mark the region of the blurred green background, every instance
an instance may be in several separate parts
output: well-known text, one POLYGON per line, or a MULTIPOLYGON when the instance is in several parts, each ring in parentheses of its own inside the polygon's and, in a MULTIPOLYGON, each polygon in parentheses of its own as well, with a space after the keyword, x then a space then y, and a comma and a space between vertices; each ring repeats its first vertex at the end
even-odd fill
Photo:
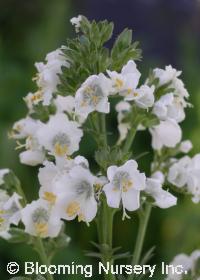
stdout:
MULTIPOLYGON (((65 42, 65 38, 73 35, 73 29, 69 22, 70 18, 82 13, 92 19, 102 19, 106 18, 115 22, 116 28, 114 37, 127 26, 134 29, 134 38, 140 41, 143 51, 143 63, 139 63, 139 69, 146 75, 150 67, 160 67, 171 64, 179 69, 183 70, 183 78, 191 97, 190 101, 194 104, 194 109, 187 109, 188 118, 183 124, 185 140, 189 138, 195 143, 192 154, 200 152, 200 83, 199 75, 200 65, 199 49, 200 45, 200 2, 196 0, 176 0, 172 1, 156 0, 104 0, 100 1, 90 0, 85 1, 49 0, 0 0, 0 168, 12 168, 21 180, 29 201, 37 198, 38 189, 37 168, 32 168, 19 164, 18 154, 15 150, 14 142, 7 139, 7 134, 13 123, 20 118, 24 117, 26 113, 25 105, 22 99, 28 92, 34 90, 34 85, 31 79, 35 73, 34 62, 44 60, 46 53, 55 49, 65 42)), ((181 252, 189 253, 195 249, 200 248, 200 206, 192 203, 189 199, 181 197, 177 207, 166 210, 154 209, 149 225, 145 248, 146 249, 156 245, 156 250, 152 263, 160 264, 162 260, 168 262, 177 254, 181 252)), ((91 249, 90 240, 96 241, 96 230, 94 222, 89 228, 85 225, 72 222, 67 224, 67 233, 72 237, 72 241, 68 249, 62 251, 55 257, 54 262, 60 264, 75 262, 80 263, 95 263, 94 259, 87 259, 84 255, 84 250, 91 249)), ((20 245, 12 245, 0 239, 0 279, 5 280, 10 279, 5 269, 7 263, 13 260, 22 264, 26 261, 37 260, 37 255, 26 244, 20 245)), ((121 222, 121 213, 115 217, 114 236, 114 246, 122 246, 122 251, 132 251, 137 225, 137 219, 133 216, 135 222, 128 220, 121 222)), ((146 134, 142 133, 136 137, 135 145, 138 151, 149 150, 150 137, 146 134)), ((149 157, 140 160, 141 169, 148 170, 149 157)), ((67 279, 83 279, 80 276, 69 276, 67 279)), ((86 144, 83 148, 84 153, 90 155, 86 144)), ((158 274, 155 279, 163 279, 158 274)), ((60 276, 56 279, 66 279, 60 276)))

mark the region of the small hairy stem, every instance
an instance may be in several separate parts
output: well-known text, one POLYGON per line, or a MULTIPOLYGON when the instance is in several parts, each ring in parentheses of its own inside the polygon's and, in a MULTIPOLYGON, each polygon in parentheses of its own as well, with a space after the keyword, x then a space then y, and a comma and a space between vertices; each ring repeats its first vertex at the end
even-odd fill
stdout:
MULTIPOLYGON (((139 264, 143 247, 145 236, 151 212, 152 208, 153 207, 149 204, 146 204, 146 207, 143 213, 139 216, 139 226, 136 243, 131 264, 133 266, 139 264)), ((133 280, 134 276, 132 275, 131 274, 128 278, 128 280, 133 280)))
MULTIPOLYGON (((101 256, 102 261, 105 266, 106 266, 108 262, 111 266, 114 263, 112 255, 112 247, 113 227, 113 220, 115 212, 116 211, 108 207, 105 198, 104 198, 100 207, 99 215, 97 218, 97 227, 99 239, 99 242, 101 246, 101 252, 102 258, 101 256)), ((104 280, 116 280, 115 276, 110 273, 106 274, 105 272, 104 276, 104 280)))
POLYGON ((126 139, 123 149, 123 152, 126 153, 129 151, 131 147, 137 131, 137 126, 136 128, 135 126, 131 128, 126 139))
POLYGON ((101 130, 102 134, 102 140, 104 148, 106 145, 107 147, 107 139, 106 124, 106 116, 105 114, 101 114, 100 117, 101 130))
MULTIPOLYGON (((47 255, 44 247, 43 242, 41 239, 41 238, 38 237, 36 240, 35 245, 37 249, 37 251, 40 257, 42 263, 48 267, 49 265, 50 267, 50 262, 47 255)), ((47 276, 47 280, 54 280, 53 276, 52 275, 48 273, 47 276)))

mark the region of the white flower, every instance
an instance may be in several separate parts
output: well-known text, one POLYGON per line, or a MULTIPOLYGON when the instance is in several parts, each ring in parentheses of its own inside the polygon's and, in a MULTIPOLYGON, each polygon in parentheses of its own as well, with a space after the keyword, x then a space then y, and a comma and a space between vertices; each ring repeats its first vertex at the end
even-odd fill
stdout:
POLYGON ((38 129, 41 125, 42 124, 40 121, 32 119, 33 118, 27 117, 25 118, 20 120, 14 123, 12 130, 10 134, 10 136, 14 139, 22 139, 26 138, 35 134, 38 129))
POLYGON ((189 153, 193 147, 192 142, 189 140, 184 140, 186 141, 182 141, 180 145, 180 148, 179 148, 181 152, 185 153, 189 153))
MULTIPOLYGON (((191 269, 192 265, 192 261, 190 257, 188 255, 184 254, 180 254, 176 256, 170 264, 174 266, 172 267, 182 266, 183 271, 189 271, 191 269)), ((166 279, 167 280, 181 280, 183 278, 183 274, 181 274, 173 273, 173 270, 171 269, 170 268, 169 273, 166 279)))
POLYGON ((45 155, 43 151, 39 150, 31 150, 32 149, 22 152, 19 154, 20 160, 21 163, 27 165, 32 166, 36 166, 43 163, 45 159, 45 155))
POLYGON ((172 66, 170 65, 168 66, 166 66, 165 69, 155 68, 153 71, 153 72, 155 76, 155 77, 159 79, 159 85, 161 86, 168 83, 181 75, 181 71, 177 71, 176 69, 172 68, 172 66))
POLYGON ((64 196, 63 194, 58 203, 60 210, 60 214, 61 218, 68 220, 74 219, 78 216, 78 221, 83 221, 87 223, 91 222, 95 218, 97 211, 97 203, 94 196, 94 185, 96 181, 96 177, 91 174, 89 170, 86 169, 81 166, 76 166, 72 168, 68 175, 62 176, 60 180, 57 183, 57 187, 63 188, 63 186, 66 190, 64 196))
POLYGON ((108 101, 108 96, 111 88, 110 81, 104 74, 100 73, 99 75, 93 75, 88 78, 87 79, 81 86, 76 93, 75 98, 75 110, 77 114, 88 116, 87 115, 94 111, 96 111, 104 113, 109 113, 110 109, 110 105, 108 101))
POLYGON ((123 217, 127 217, 125 210, 132 211, 137 210, 140 206, 140 191, 145 189, 145 177, 144 173, 140 173, 137 168, 138 168, 137 162, 133 160, 129 160, 123 165, 119 167, 115 166, 110 166, 107 171, 107 175, 109 183, 105 185, 103 189, 106 195, 108 205, 113 208, 119 208, 121 200, 122 201, 123 209, 124 214, 123 217))
POLYGON ((172 270, 168 271, 170 272, 166 280, 180 280, 184 279, 185 271, 190 272, 192 273, 193 278, 198 280, 200 278, 196 278, 195 271, 197 263, 197 262, 200 258, 200 251, 198 250, 196 250, 189 256, 185 254, 180 254, 176 256, 170 264, 174 266, 172 267, 182 266, 183 272, 182 274, 173 274, 173 272, 172 270))
POLYGON ((34 201, 30 204, 29 204, 21 211, 22 217, 22 222, 24 223, 25 227, 25 232, 29 233, 29 234, 34 236, 38 236, 42 238, 51 237, 56 237, 59 233, 61 229, 62 225, 62 223, 58 216, 56 215, 54 210, 52 209, 47 201, 40 199, 36 201, 34 201))
POLYGON ((71 24, 75 26, 76 33, 77 32, 78 32, 81 25, 80 25, 82 18, 82 17, 80 14, 78 17, 74 17, 70 19, 71 24))
POLYGON ((9 239, 10 237, 9 231, 10 229, 11 224, 18 225, 19 222, 21 217, 20 210, 21 210, 21 206, 19 201, 21 198, 17 193, 13 193, 13 194, 10 198, 6 191, 0 190, 0 236, 6 239, 9 239))
POLYGON ((188 193, 192 195, 192 201, 197 204, 200 200, 200 154, 195 155, 192 159, 186 156, 176 162, 170 167, 168 175, 168 181, 174 185, 179 188, 184 188, 188 193))
POLYGON ((146 109, 153 106, 154 102, 154 93, 155 87, 153 86, 150 87, 146 85, 142 85, 141 87, 137 89, 133 92, 128 95, 129 96, 124 99, 130 101, 135 101, 136 105, 141 108, 146 109))
POLYGON ((192 201, 195 203, 199 203, 200 201, 200 154, 197 154, 192 158, 191 163, 189 166, 188 171, 187 188, 188 192, 192 194, 192 201))
POLYGON ((23 98, 30 112, 32 111, 34 105, 36 105, 41 101, 43 100, 43 94, 41 90, 36 91, 38 92, 33 93, 29 92, 31 93, 27 93, 29 94, 23 98))
POLYGON ((191 163, 191 159, 187 156, 185 156, 173 164, 170 168, 168 174, 168 181, 177 187, 181 188, 182 187, 186 185, 188 178, 188 173, 189 167, 191 163))
POLYGON ((72 114, 74 110, 75 106, 75 98, 72 96, 64 96, 58 95, 54 101, 55 105, 56 105, 57 113, 61 113, 66 112, 70 114, 72 114))
POLYGON ((123 122, 123 120, 127 112, 129 112, 131 109, 131 104, 125 101, 121 101, 118 103, 117 104, 115 108, 118 113, 117 117, 118 121, 118 125, 119 137, 117 144, 119 145, 126 137, 128 132, 131 127, 129 123, 130 122, 123 122))
POLYGON ((187 105, 183 99, 179 97, 173 95, 173 93, 168 93, 160 98, 157 102, 155 102, 153 109, 153 113, 161 120, 165 120, 169 118, 173 119, 177 122, 182 122, 185 118, 185 114, 184 109, 187 105))
POLYGON ((45 156, 44 152, 42 148, 39 144, 38 139, 36 134, 39 129, 43 125, 42 122, 33 119, 29 117, 25 117, 27 118, 20 120, 14 124, 12 132, 10 134, 11 137, 18 140, 18 139, 22 139, 26 138, 25 143, 26 144, 22 144, 19 142, 17 142, 18 146, 17 149, 25 148, 27 150, 25 151, 20 153, 20 161, 21 163, 33 166, 40 164, 44 161, 45 157, 45 156))
POLYGON ((63 113, 67 112, 67 113, 72 119, 77 121, 78 123, 82 124, 86 119, 86 117, 82 114, 83 115, 75 113, 75 97, 71 96, 62 96, 58 95, 54 101, 55 107, 56 105, 57 113, 63 113))
POLYGON ((153 149, 158 150, 162 149, 163 147, 164 146, 170 148, 174 148, 181 140, 182 136, 182 132, 180 127, 175 121, 171 119, 166 119, 168 120, 162 121, 161 120, 160 124, 155 126, 150 129, 150 132, 152 136, 152 145, 153 149))
POLYGON ((163 190, 162 186, 163 182, 163 179, 164 175, 160 172, 156 172, 156 174, 154 174, 153 173, 152 178, 147 178, 146 183, 146 187, 145 192, 154 198, 155 202, 155 205, 161 208, 168 208, 173 206, 176 205, 177 201, 177 198, 167 191, 163 190))
POLYGON ((185 87, 185 86, 182 80, 178 78, 176 78, 172 80, 172 86, 175 90, 175 95, 176 95, 183 98, 188 98, 189 96, 189 94, 185 87))
POLYGON ((4 185, 4 176, 9 173, 9 169, 0 169, 0 187, 3 183, 4 185))
POLYGON ((66 115, 64 114, 59 114, 59 113, 55 115, 50 117, 50 119, 47 124, 44 124, 37 132, 38 142, 39 140, 40 145, 44 147, 51 154, 58 157, 63 157, 67 155, 70 155, 79 149, 79 143, 83 134, 82 130, 79 127, 78 123, 77 123, 73 121, 69 121, 66 115))
POLYGON ((36 69, 37 67, 38 73, 36 79, 37 84, 41 93, 43 102, 43 105, 49 105, 52 98, 53 93, 55 93, 57 89, 57 86, 60 82, 58 74, 61 74, 62 72, 61 68, 62 66, 69 67, 69 63, 67 62, 61 49, 58 49, 46 55, 46 64, 42 63, 43 62, 37 63, 35 63, 36 69))
POLYGON ((137 67, 134 61, 133 60, 129 60, 125 66, 122 69, 121 73, 119 73, 115 71, 111 71, 107 70, 107 72, 112 82, 112 94, 114 94, 118 93, 122 96, 129 97, 129 95, 132 96, 134 96, 135 89, 137 88, 139 81, 141 75, 137 68, 137 67))
POLYGON ((41 198, 47 201, 52 205, 56 205, 58 197, 62 195, 65 190, 66 192, 66 186, 61 186, 56 184, 62 176, 68 174, 71 169, 76 166, 80 166, 88 170, 89 166, 87 159, 81 156, 78 156, 74 159, 72 159, 62 158, 62 160, 56 161, 56 166, 53 162, 45 161, 44 163, 44 167, 40 168, 38 176, 41 187, 39 193, 40 198, 41 198))

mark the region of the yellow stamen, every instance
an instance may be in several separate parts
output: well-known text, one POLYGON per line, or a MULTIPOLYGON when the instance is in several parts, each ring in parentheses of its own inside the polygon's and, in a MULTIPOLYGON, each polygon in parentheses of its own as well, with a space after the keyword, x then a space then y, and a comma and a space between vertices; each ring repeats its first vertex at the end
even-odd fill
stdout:
POLYGON ((85 88, 85 92, 89 94, 95 93, 94 92, 94 91, 92 87, 88 86, 85 88))
POLYGON ((92 100, 95 105, 97 105, 98 101, 99 101, 99 97, 97 96, 92 96, 92 100))
POLYGON ((115 82, 115 86, 118 90, 119 89, 123 86, 123 80, 122 80, 118 78, 116 78, 115 82))
POLYGON ((54 146, 54 151, 57 156, 62 156, 66 155, 66 154, 68 150, 68 149, 67 145, 61 145, 57 142, 54 146))
POLYGON ((1 217, 0 218, 0 225, 2 225, 5 221, 5 219, 1 217))
POLYGON ((66 211, 67 215, 71 217, 77 214, 80 210, 80 206, 78 202, 74 201, 75 202, 71 202, 66 209, 66 211))
POLYGON ((95 184, 94 187, 95 185, 95 190, 98 191, 102 189, 102 185, 100 184, 95 184))
POLYGON ((48 224, 44 223, 36 223, 35 226, 36 231, 37 235, 42 236, 40 237, 45 236, 48 234, 48 224))
POLYGON ((127 192, 132 186, 132 182, 130 181, 124 180, 122 183, 122 190, 123 192, 127 192))
POLYGON ((132 89, 130 88, 127 89, 127 94, 130 94, 132 91, 132 89))
POLYGON ((37 92, 31 97, 31 101, 33 102, 42 100, 42 93, 43 92, 39 91, 37 92))
POLYGON ((85 217, 83 213, 80 213, 78 216, 78 220, 79 222, 84 221, 85 221, 85 217))
POLYGON ((134 97, 137 97, 139 94, 136 92, 134 92, 133 96, 134 94, 134 97))
POLYGON ((56 195, 51 192, 46 192, 45 191, 44 196, 43 198, 52 204, 55 204, 57 196, 56 198, 56 195))
POLYGON ((84 101, 82 101, 80 105, 82 107, 84 107, 88 104, 84 101))

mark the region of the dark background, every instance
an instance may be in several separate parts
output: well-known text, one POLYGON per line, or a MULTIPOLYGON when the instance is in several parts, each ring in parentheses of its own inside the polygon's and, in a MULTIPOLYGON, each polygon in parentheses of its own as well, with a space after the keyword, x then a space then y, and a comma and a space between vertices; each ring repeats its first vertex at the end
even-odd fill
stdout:
MULTIPOLYGON (((185 139, 190 138, 194 144, 193 154, 200 151, 200 78, 199 74, 200 66, 200 1, 194 0, 103 0, 76 1, 52 0, 35 1, 26 0, 0 0, 0 149, 0 168, 8 167, 14 170, 21 180, 29 200, 36 199, 38 194, 37 168, 32 168, 19 164, 18 153, 14 150, 15 146, 13 141, 7 139, 7 134, 13 123, 20 118, 24 117, 26 113, 26 108, 22 98, 30 91, 34 90, 34 85, 31 79, 35 73, 34 62, 44 60, 46 53, 55 49, 65 42, 65 38, 74 35, 72 27, 69 22, 70 18, 82 13, 91 19, 107 19, 115 22, 115 29, 113 38, 126 27, 132 28, 134 32, 134 39, 140 41, 140 45, 143 50, 143 61, 137 65, 143 74, 147 75, 149 68, 160 67, 170 64, 183 71, 182 77, 191 96, 190 101, 195 105, 193 109, 187 109, 187 119, 183 124, 185 139)), ((151 262, 159 265, 163 261, 169 262, 177 254, 181 252, 191 253, 191 251, 200 247, 200 205, 194 205, 189 199, 181 197, 177 207, 166 210, 155 209, 151 218, 145 245, 146 250, 156 245, 155 255, 151 262)), ((71 246, 60 252, 54 260, 55 263, 69 263, 73 261, 80 263, 92 263, 96 260, 85 258, 84 249, 92 249, 88 240, 96 240, 96 230, 94 222, 89 228, 85 225, 72 222, 67 224, 67 232, 72 238, 71 246)), ((0 279, 10 279, 5 270, 7 262, 13 260, 23 264, 24 261, 37 260, 37 255, 26 245, 12 245, 0 239, 0 279)), ((122 223, 121 214, 116 216, 114 230, 114 246, 122 245, 122 251, 132 251, 137 225, 137 219, 133 216, 135 222, 128 220, 122 223)), ((141 134, 136 137, 135 145, 140 150, 149 149, 149 135, 141 134)), ((140 164, 143 169, 147 169, 146 160, 141 159, 140 164)), ((67 279, 82 279, 79 277, 67 277, 67 279)), ((90 153, 85 145, 85 153, 90 153)), ((155 279, 163 279, 158 275, 155 279)))

